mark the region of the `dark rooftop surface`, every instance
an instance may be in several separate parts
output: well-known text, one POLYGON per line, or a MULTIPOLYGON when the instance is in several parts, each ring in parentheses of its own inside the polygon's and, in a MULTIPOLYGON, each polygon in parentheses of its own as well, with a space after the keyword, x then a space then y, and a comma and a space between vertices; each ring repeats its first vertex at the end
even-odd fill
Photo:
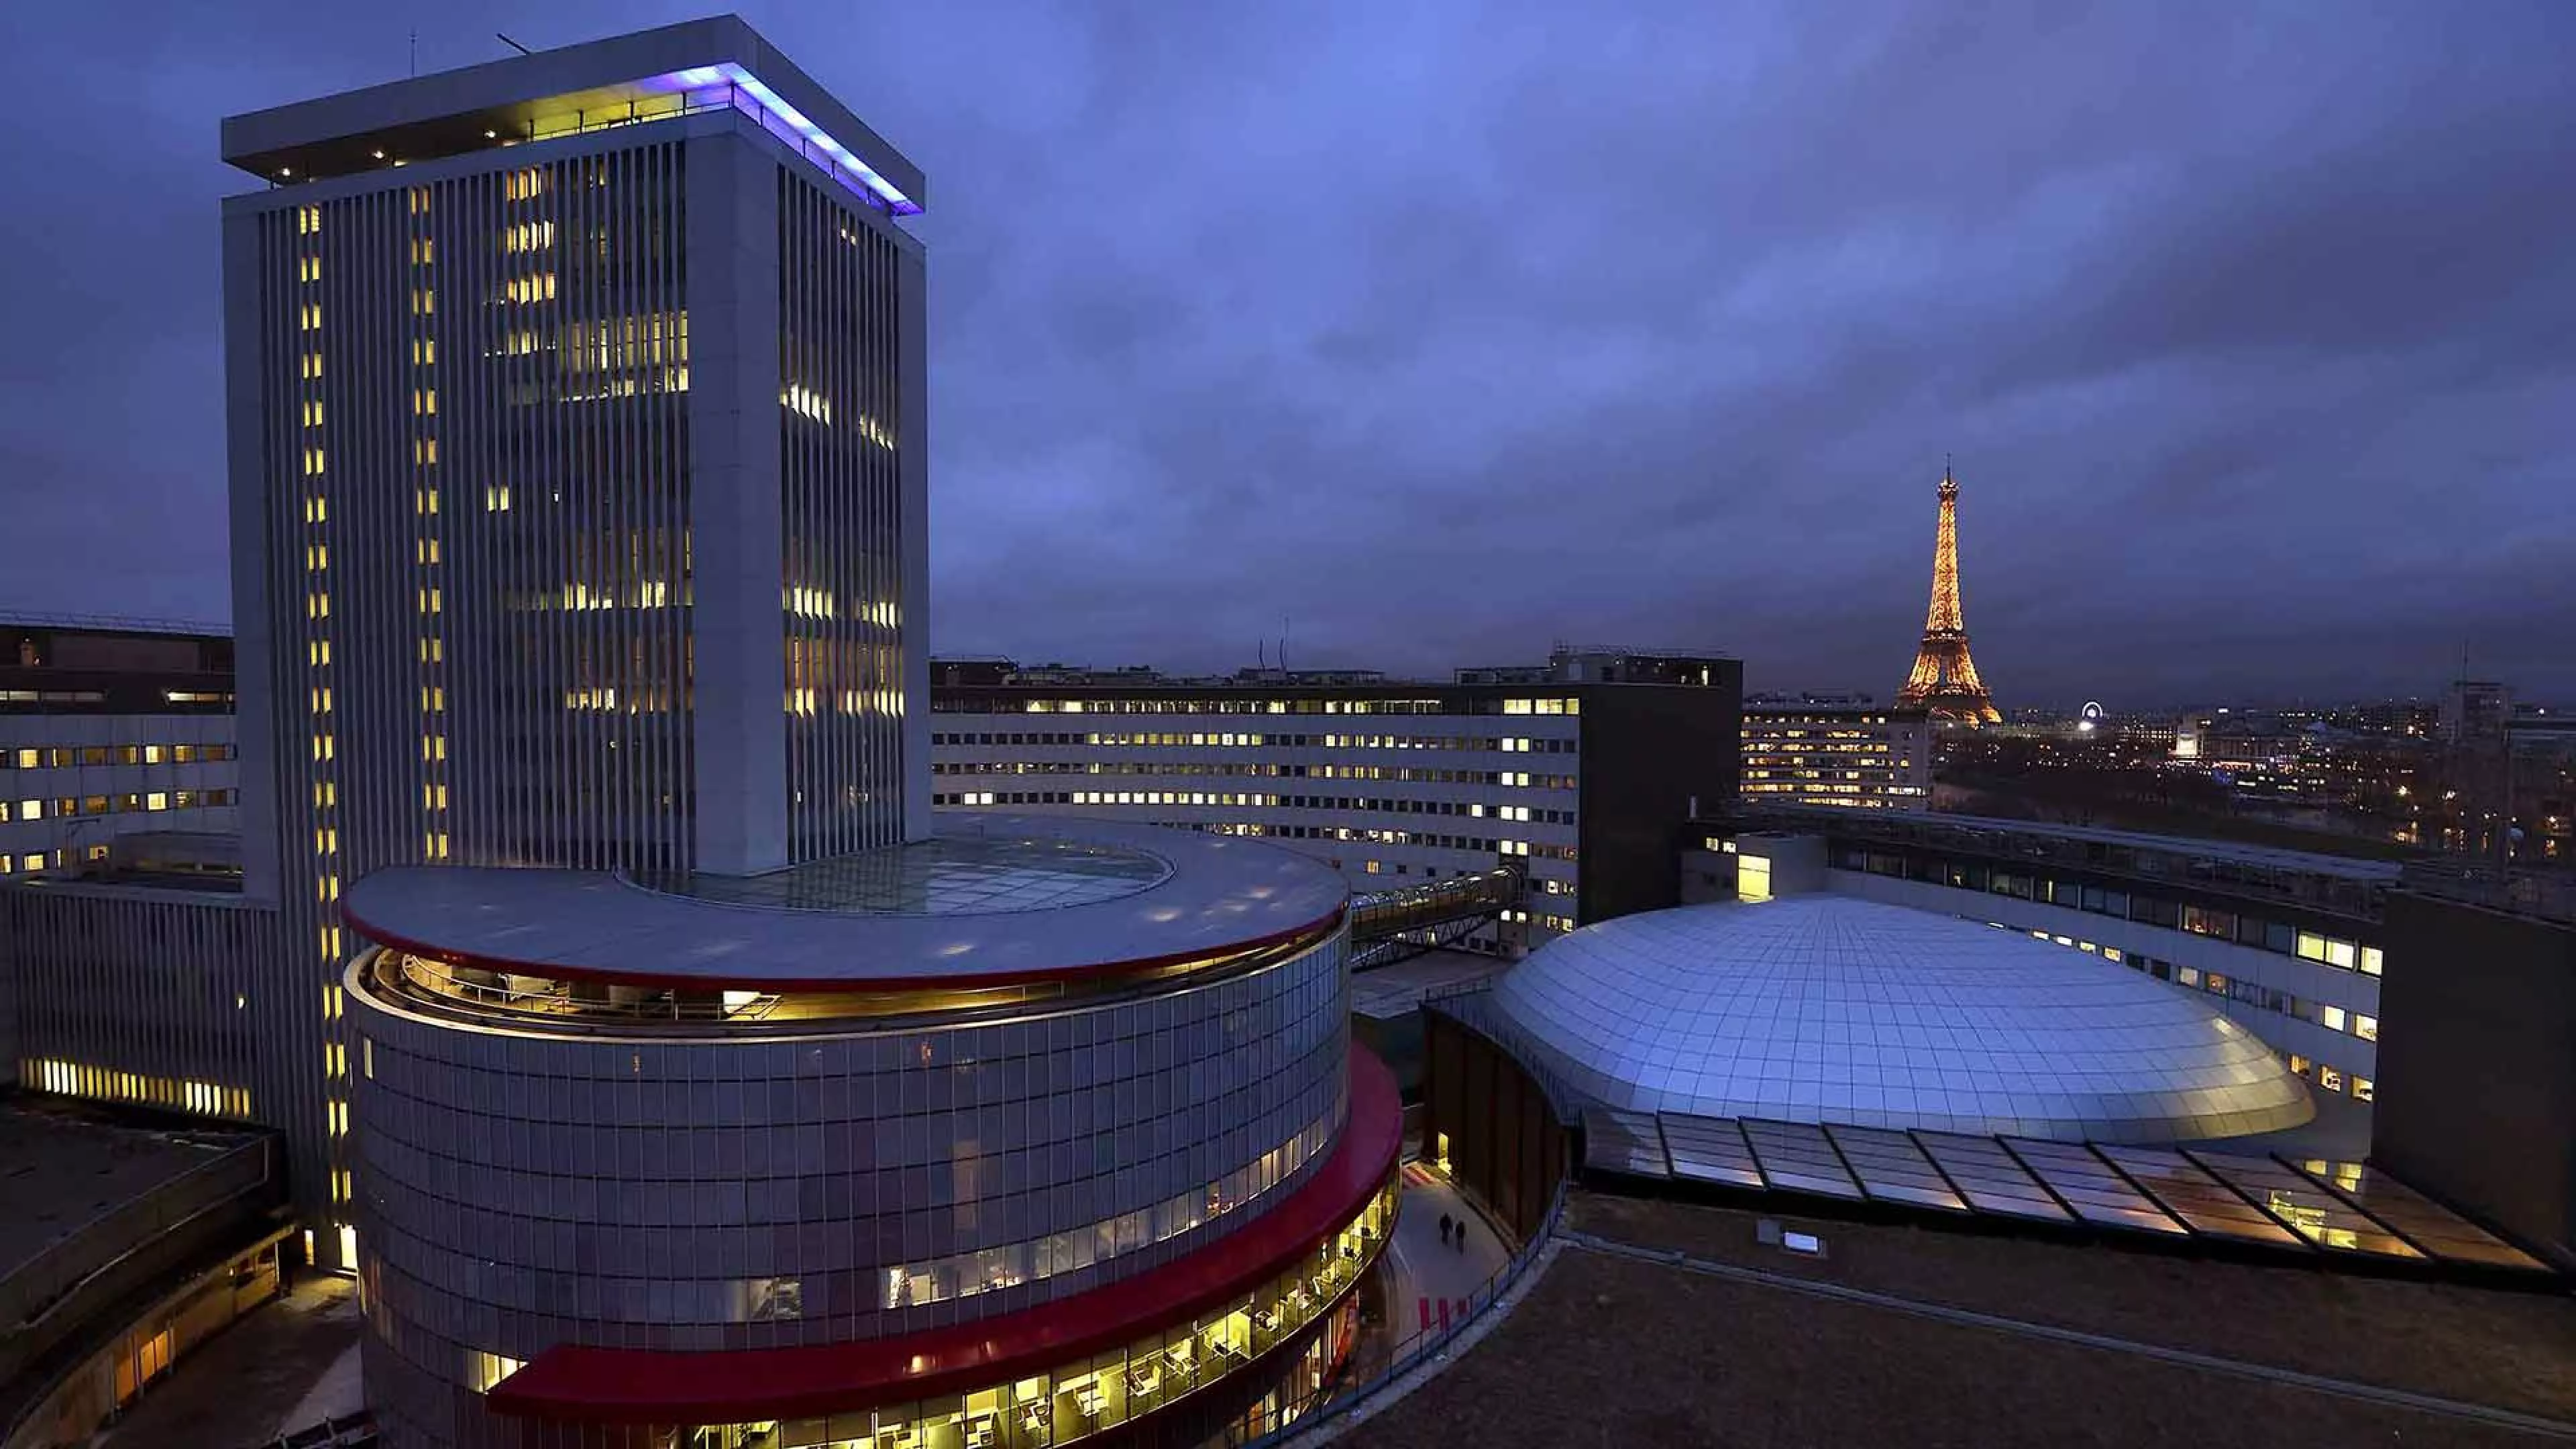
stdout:
POLYGON ((94 1219, 218 1159, 248 1141, 253 1134, 218 1128, 146 1127, 112 1120, 109 1110, 15 1094, 0 1100, 0 1281, 5 1281, 94 1219))
POLYGON ((873 983, 980 984, 1079 976, 1247 948, 1327 925, 1349 896, 1342 877, 1317 861, 1263 842, 1099 821, 978 816, 973 822, 942 821, 939 840, 746 878, 697 877, 656 888, 603 872, 403 866, 358 881, 345 902, 350 926, 368 939, 442 959, 532 975, 716 987, 829 990, 873 983))
POLYGON ((2137 1446, 2179 1444, 2506 1446, 2552 1442, 2553 1434, 2259 1377, 2274 1368, 2563 1422, 2576 1420, 2576 1302, 2563 1296, 1913 1227, 1766 1216, 1825 1238, 1826 1256, 1807 1260, 1758 1243, 1753 1211, 1575 1192, 1568 1225, 1608 1241, 1883 1295, 2239 1362, 2252 1374, 1946 1320, 1882 1303, 1841 1301, 1568 1244, 1526 1299, 1457 1362, 1340 1440, 1367 1449, 1435 1443, 1484 1444, 2137 1446))
POLYGON ((954 915, 1054 909, 1116 899, 1151 888, 1172 874, 1168 862, 1143 850, 1101 843, 1004 835, 1000 837, 945 836, 876 851, 818 861, 750 877, 699 873, 637 882, 658 892, 721 903, 776 909, 921 915, 954 915))

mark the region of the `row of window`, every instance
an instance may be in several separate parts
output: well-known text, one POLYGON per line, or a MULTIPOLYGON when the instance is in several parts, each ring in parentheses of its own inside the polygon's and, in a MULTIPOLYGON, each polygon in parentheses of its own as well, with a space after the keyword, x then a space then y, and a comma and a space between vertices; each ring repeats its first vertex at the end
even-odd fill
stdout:
POLYGON ((0 823, 31 822, 49 818, 61 819, 135 812, 147 812, 236 805, 238 790, 231 788, 220 789, 131 792, 42 799, 0 800, 0 823))
POLYGON ((1887 801, 1907 801, 1929 796, 1929 785, 1920 782, 1921 776, 1911 781, 1890 777, 1856 781, 1841 781, 1817 779, 1745 780, 1740 787, 1745 795, 1782 797, 1795 802, 1835 805, 1877 805, 1887 801))
MULTIPOLYGON (((1834 726, 1827 732, 1837 737, 1878 733, 1851 728, 1856 725, 1874 724, 1883 726, 1895 722, 1887 715, 1802 714, 1792 715, 1777 713, 1773 707, 1749 704, 1745 711, 1744 733, 1747 739, 1767 730, 1777 730, 1784 724, 1834 726)), ((1901 727, 1910 733, 1920 733, 1926 726, 1919 717, 1904 721, 1901 727)), ((1786 732, 1793 735, 1803 732, 1793 729, 1786 732)))
MULTIPOLYGON (((1169 827, 1266 838, 1356 841, 1485 852, 1511 857, 1575 860, 1579 856, 1575 846, 1536 844, 1519 840, 1457 836, 1389 829, 1289 826, 1252 822, 1155 821, 1146 823, 1169 827)), ((931 804, 940 808, 960 808, 1072 804, 1187 805, 1186 792, 1132 792, 1111 800, 1111 792, 1100 792, 1101 798, 1076 798, 1076 792, 982 792, 934 793, 931 804)))
POLYGON ((1541 710, 1533 701, 1496 698, 1331 699, 1323 698, 1275 699, 1254 698, 1100 699, 1038 699, 1019 702, 966 695, 943 696, 934 690, 933 712, 975 714, 1008 713, 1051 714, 1117 713, 1144 714, 1500 715, 1544 713, 1580 714, 1579 699, 1564 699, 1562 710, 1541 710))
POLYGON ((1334 1124, 1329 1111, 1283 1143, 1217 1181, 1144 1208, 1047 1237, 954 1254, 927 1262, 890 1266, 885 1270, 878 1307, 891 1310, 1003 1289, 1075 1271, 1140 1250, 1192 1230, 1214 1218, 1250 1205, 1293 1178, 1304 1163, 1331 1143, 1334 1124))
POLYGON ((1380 799, 1310 795, 1281 795, 1252 792, 1139 791, 1008 792, 970 791, 934 797, 934 803, 967 806, 1010 804, 1139 805, 1276 808, 1429 815, 1571 825, 1576 821, 1575 810, 1485 803, 1391 798, 1380 799))
MULTIPOLYGON (((1072 1443, 1143 1418, 1266 1358, 1328 1313, 1345 1316, 1309 1336, 1278 1392, 1266 1394, 1234 1421, 1226 1442, 1248 1442, 1287 1425, 1331 1379, 1356 1327, 1348 1302, 1350 1291, 1371 1265, 1393 1224, 1400 1188, 1392 1182, 1379 1192, 1362 1214, 1290 1272, 1143 1339, 1024 1379, 945 1398, 893 1405, 854 1415, 704 1427, 691 1442, 706 1449, 750 1449, 753 1445, 816 1449, 863 1444, 1006 1446, 1010 1449, 1040 1449, 1072 1443)), ((469 1350, 465 1367, 470 1381, 493 1383, 516 1363, 469 1350)))
POLYGON ((933 775, 1100 775, 1339 779, 1434 784, 1459 784, 1573 791, 1579 784, 1576 776, 1517 771, 1444 770, 1394 766, 1162 763, 1120 763, 1093 761, 977 761, 933 763, 933 775))
POLYGON ((1085 733, 1045 732, 939 732, 932 735, 933 746, 993 746, 997 745, 1174 748, 1218 747, 1227 748, 1420 749, 1523 753, 1575 753, 1575 739, 1433 735, 1381 735, 1228 733, 1154 731, 1085 733))
POLYGON ((1891 854, 1836 844, 1830 862, 1837 868, 1996 894, 2200 935, 2373 976, 2382 975, 2383 960, 2380 948, 2219 907, 2200 906, 2117 888, 2052 878, 1980 862, 1891 854))
POLYGON ((247 1089, 122 1071, 57 1060, 31 1059, 20 1062, 19 1085, 32 1090, 104 1100, 133 1102, 208 1115, 246 1118, 250 1116, 250 1095, 247 1089))
POLYGON ((2352 1074, 2333 1066, 2293 1053, 2287 1059, 2290 1070, 2310 1083, 2314 1088, 2331 1093, 2347 1093, 2355 1099, 2365 1103, 2375 1101, 2375 1083, 2373 1079, 2352 1074))
POLYGON ((0 747, 0 769, 25 769, 175 763, 230 760, 237 757, 237 747, 229 743, 133 744, 93 746, 28 746, 0 747))

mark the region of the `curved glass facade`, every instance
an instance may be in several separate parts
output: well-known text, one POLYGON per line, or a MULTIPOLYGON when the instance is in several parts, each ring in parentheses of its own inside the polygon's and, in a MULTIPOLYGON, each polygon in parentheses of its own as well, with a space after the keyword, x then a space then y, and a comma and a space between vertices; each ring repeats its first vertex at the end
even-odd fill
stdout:
MULTIPOLYGON (((994 1019, 811 1022, 811 1030, 732 1030, 722 1021, 642 1031, 496 1012, 457 1014, 375 969, 393 953, 370 953, 348 972, 363 1152, 360 1234, 376 1410, 412 1444, 517 1444, 528 1431, 487 1413, 480 1394, 518 1365, 561 1343, 685 1351, 757 1349, 887 1338, 1009 1314, 1153 1269, 1261 1217, 1263 1201, 1310 1176, 1349 1114, 1346 933, 1338 928, 1300 948, 1248 957, 1241 968, 994 1019)), ((545 1443, 594 1442, 555 1425, 545 1443)))

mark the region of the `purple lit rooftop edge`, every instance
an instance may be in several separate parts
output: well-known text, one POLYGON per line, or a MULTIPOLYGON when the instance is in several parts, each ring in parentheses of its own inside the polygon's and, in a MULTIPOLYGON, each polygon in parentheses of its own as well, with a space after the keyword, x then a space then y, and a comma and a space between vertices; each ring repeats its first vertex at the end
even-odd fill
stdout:
POLYGON ((728 84, 738 88, 799 135, 855 175, 897 215, 920 214, 920 206, 739 64, 727 62, 672 72, 638 82, 639 87, 657 91, 691 91, 728 84))

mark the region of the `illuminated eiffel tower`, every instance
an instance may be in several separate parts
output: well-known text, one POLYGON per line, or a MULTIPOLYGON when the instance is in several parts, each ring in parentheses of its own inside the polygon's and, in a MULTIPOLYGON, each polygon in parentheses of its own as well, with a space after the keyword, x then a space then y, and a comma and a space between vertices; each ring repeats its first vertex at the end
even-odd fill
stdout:
POLYGON ((2001 720, 1973 662, 1963 621, 1956 541, 1956 502, 1959 489, 1945 461, 1944 476, 1939 486, 1939 521, 1931 598, 1921 647, 1908 678, 1896 697, 1900 705, 1926 708, 1934 718, 1978 725, 2001 720))

